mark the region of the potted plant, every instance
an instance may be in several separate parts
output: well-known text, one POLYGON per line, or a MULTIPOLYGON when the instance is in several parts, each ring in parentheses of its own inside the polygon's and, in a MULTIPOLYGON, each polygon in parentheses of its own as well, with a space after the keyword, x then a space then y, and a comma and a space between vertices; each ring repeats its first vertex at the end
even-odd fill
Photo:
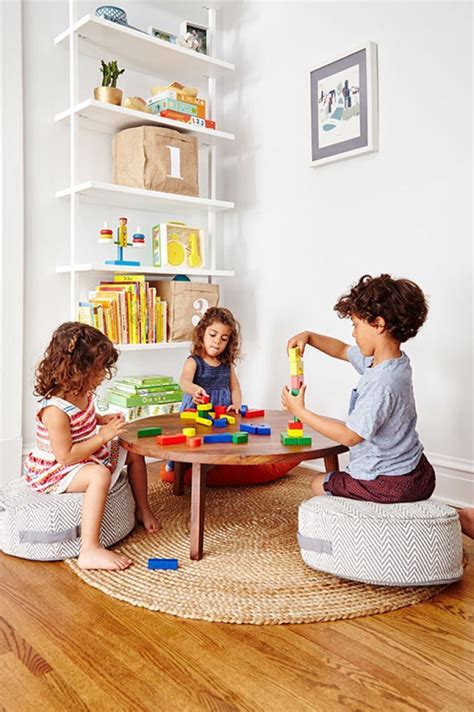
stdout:
POLYGON ((124 73, 125 69, 119 69, 116 60, 106 63, 101 59, 102 85, 94 89, 94 98, 97 100, 121 106, 122 98, 122 90, 117 88, 117 80, 120 75, 124 73))

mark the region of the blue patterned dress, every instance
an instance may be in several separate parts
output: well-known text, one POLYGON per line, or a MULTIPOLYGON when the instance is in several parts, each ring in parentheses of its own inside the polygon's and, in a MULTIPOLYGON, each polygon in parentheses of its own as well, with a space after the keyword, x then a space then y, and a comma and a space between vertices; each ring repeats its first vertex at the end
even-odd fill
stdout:
MULTIPOLYGON (((192 359, 196 362, 196 371, 193 379, 193 383, 205 389, 205 390, 210 397, 210 401, 213 405, 228 406, 232 403, 230 384, 231 366, 222 364, 218 366, 211 366, 203 359, 195 354, 188 357, 192 359)), ((181 406, 181 411, 190 408, 196 408, 196 404, 194 403, 190 394, 183 394, 183 398, 181 406)))

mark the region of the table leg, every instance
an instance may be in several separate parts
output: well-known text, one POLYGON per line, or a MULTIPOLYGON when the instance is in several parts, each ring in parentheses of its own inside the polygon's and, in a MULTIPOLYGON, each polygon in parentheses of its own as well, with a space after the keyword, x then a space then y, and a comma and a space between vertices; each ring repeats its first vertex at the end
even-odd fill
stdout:
POLYGON ((339 470, 339 466, 338 455, 336 454, 334 455, 329 455, 325 457, 324 456, 324 460, 325 468, 326 472, 338 471, 339 470))
POLYGON ((207 467, 199 463, 192 463, 192 470, 191 495, 191 526, 190 557, 193 561, 202 559, 203 553, 204 524, 205 510, 206 475, 207 467))
POLYGON ((184 478, 186 463, 178 462, 174 462, 174 475, 173 490, 173 494, 180 496, 184 494, 184 478))

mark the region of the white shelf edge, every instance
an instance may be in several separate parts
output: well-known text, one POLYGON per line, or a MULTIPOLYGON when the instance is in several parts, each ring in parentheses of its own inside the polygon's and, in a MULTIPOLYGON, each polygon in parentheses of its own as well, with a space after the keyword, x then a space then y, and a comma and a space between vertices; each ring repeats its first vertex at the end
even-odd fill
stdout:
POLYGON ((119 266, 115 265, 84 263, 85 264, 65 265, 60 265, 56 266, 56 273, 91 272, 122 273, 152 275, 174 276, 184 274, 190 277, 231 277, 235 276, 235 272, 231 270, 194 269, 190 270, 182 269, 175 269, 159 268, 147 265, 133 266, 119 266))
POLYGON ((109 127, 111 134, 115 130, 121 130, 128 127, 127 124, 135 124, 137 121, 145 125, 157 125, 177 129, 187 133, 196 134, 204 144, 206 139, 215 140, 215 139, 230 140, 235 140, 235 135, 230 133, 198 126, 191 126, 186 123, 126 108, 121 106, 117 106, 98 101, 94 99, 88 99, 73 107, 55 115, 55 122, 60 122, 69 120, 72 115, 76 114, 81 118, 88 120, 96 124, 96 119, 92 116, 88 115, 88 112, 103 112, 104 118, 108 115, 112 117, 123 117, 123 127, 119 121, 116 127, 110 126, 107 121, 98 121, 103 125, 109 127))
MULTIPOLYGON (((232 209, 236 206, 233 202, 209 199, 183 195, 136 188, 110 183, 90 180, 55 192, 55 198, 69 197, 73 194, 87 193, 87 191, 103 191, 115 195, 121 195, 139 198, 144 198, 150 201, 160 201, 164 203, 182 204, 183 208, 190 207, 202 208, 208 210, 225 210, 232 209)), ((154 209, 151 205, 149 209, 154 209)))
POLYGON ((181 342, 166 342, 147 344, 113 344, 117 350, 127 352, 127 351, 148 350, 167 349, 186 348, 190 348, 191 342, 189 341, 185 341, 181 342))
POLYGON ((126 37, 143 40, 143 42, 148 43, 153 46, 162 48, 166 51, 187 57, 198 65, 200 65, 205 72, 206 67, 215 67, 221 70, 230 71, 235 71, 235 65, 231 63, 206 55, 197 52, 193 50, 177 46, 170 43, 153 37, 147 34, 89 14, 79 20, 55 37, 55 45, 59 45, 64 41, 68 39, 71 34, 78 32, 89 24, 104 27, 108 33, 117 33, 126 41, 126 37))

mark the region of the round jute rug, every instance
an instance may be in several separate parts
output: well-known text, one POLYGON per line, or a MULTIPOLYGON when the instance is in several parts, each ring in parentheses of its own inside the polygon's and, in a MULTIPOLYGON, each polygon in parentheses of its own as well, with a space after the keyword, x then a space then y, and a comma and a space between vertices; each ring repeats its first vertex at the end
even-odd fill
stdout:
POLYGON ((242 624, 267 624, 300 623, 351 618, 390 611, 429 599, 447 586, 442 585, 427 587, 381 587, 342 580, 309 568, 302 560, 296 538, 298 505, 310 496, 310 477, 307 470, 297 468, 288 476, 276 482, 252 487, 207 489, 204 552, 202 561, 190 561, 189 556, 189 532, 190 502, 189 489, 183 497, 173 496, 171 484, 153 483, 150 488, 150 504, 162 523, 162 530, 154 535, 147 535, 141 526, 113 548, 131 558, 136 563, 124 572, 84 571, 78 568, 75 560, 66 561, 72 570, 88 584, 115 598, 134 605, 186 618, 242 624), (178 571, 148 571, 147 559, 152 557, 179 558, 178 571))

